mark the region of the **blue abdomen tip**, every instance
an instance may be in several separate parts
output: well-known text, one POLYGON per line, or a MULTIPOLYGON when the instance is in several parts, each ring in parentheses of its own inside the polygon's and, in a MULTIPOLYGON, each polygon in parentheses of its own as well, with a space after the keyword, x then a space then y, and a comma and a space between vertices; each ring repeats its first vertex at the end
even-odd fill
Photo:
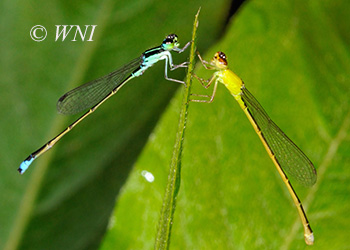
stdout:
POLYGON ((31 157, 29 157, 24 161, 23 161, 18 169, 19 173, 22 174, 26 171, 32 162, 33 162, 34 158, 30 156, 31 157))

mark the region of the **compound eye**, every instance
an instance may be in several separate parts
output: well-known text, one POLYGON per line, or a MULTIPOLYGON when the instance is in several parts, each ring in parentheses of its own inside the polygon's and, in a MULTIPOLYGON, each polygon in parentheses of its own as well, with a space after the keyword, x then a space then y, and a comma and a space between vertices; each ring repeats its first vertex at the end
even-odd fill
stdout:
POLYGON ((168 44, 172 43, 176 43, 177 41, 177 35, 175 34, 171 34, 169 35, 165 38, 164 43, 168 44))
POLYGON ((226 68, 227 64, 227 60, 226 55, 222 52, 220 51, 216 53, 215 54, 212 60, 212 61, 217 67, 222 68, 226 68))
POLYGON ((226 53, 221 52, 217 52, 216 54, 218 58, 217 59, 221 64, 226 65, 227 65, 227 58, 225 54, 226 53))
POLYGON ((226 56, 223 52, 219 52, 219 58, 226 61, 226 56))

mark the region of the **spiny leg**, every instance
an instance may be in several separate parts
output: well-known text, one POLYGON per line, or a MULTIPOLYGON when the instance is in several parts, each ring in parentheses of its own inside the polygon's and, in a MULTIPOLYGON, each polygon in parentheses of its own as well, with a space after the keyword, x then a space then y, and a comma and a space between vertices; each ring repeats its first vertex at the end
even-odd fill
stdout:
POLYGON ((208 62, 202 59, 202 58, 199 52, 197 50, 197 53, 196 51, 197 55, 205 69, 212 70, 216 70, 216 68, 211 65, 210 62, 208 62))
POLYGON ((170 54, 165 57, 165 79, 171 81, 183 84, 186 88, 187 87, 185 82, 183 81, 171 78, 169 78, 167 72, 168 66, 169 64, 170 69, 174 68, 175 66, 179 67, 183 67, 184 66, 174 65, 173 66, 172 58, 170 54))
POLYGON ((209 103, 213 102, 216 92, 219 79, 214 75, 210 78, 207 80, 205 80, 201 78, 194 74, 194 75, 202 85, 206 88, 207 88, 211 85, 215 78, 214 88, 213 89, 212 95, 204 95, 192 94, 190 95, 196 96, 210 98, 209 100, 204 100, 190 99, 190 101, 195 102, 209 103), (204 84, 204 83, 208 83, 209 84, 204 84))

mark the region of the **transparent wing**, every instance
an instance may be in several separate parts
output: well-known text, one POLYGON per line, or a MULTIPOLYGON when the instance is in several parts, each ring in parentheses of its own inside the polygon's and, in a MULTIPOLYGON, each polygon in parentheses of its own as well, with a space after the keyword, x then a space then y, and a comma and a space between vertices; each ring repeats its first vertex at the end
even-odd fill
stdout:
POLYGON ((141 65, 142 61, 142 56, 131 61, 127 64, 114 71, 107 75, 97 79, 84 84, 68 92, 59 98, 57 105, 57 109, 59 113, 70 115, 75 114, 92 107, 98 103, 114 89, 122 83, 124 79, 132 73, 136 69, 141 65))
POLYGON ((243 86, 241 97, 243 101, 246 105, 252 117, 260 129, 264 138, 266 143, 273 153, 282 169, 295 178, 300 183, 307 186, 311 186, 315 183, 317 178, 316 171, 312 163, 308 158, 287 136, 270 118, 260 104, 250 92, 243 86))

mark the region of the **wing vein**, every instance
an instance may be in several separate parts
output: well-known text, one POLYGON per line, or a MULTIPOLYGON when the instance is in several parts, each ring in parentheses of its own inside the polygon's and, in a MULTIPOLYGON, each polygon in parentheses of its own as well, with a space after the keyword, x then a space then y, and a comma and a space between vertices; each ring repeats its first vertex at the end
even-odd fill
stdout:
POLYGON ((114 71, 104 76, 92 81, 86 83, 68 92, 59 98, 57 105, 57 109, 59 113, 70 115, 78 113, 92 107, 101 101, 105 97, 114 89, 122 83, 124 79, 128 76, 141 65, 142 61, 142 56, 133 60, 114 71))
POLYGON ((270 118, 255 97, 243 86, 241 97, 261 131, 266 142, 266 143, 275 156, 282 169, 297 180, 300 183, 307 186, 311 186, 315 183, 317 178, 316 171, 312 163, 308 158, 289 138, 270 118))

